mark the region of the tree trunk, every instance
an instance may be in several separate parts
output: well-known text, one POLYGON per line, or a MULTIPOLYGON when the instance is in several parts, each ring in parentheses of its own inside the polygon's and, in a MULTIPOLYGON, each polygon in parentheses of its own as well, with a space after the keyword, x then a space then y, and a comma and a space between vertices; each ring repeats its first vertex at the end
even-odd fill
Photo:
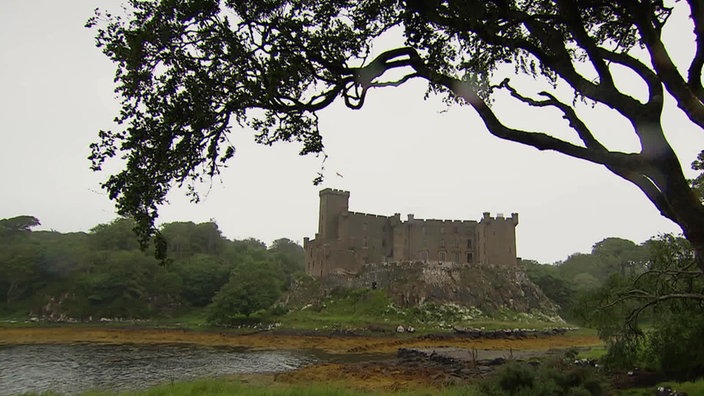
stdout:
POLYGON ((694 192, 685 178, 678 163, 677 170, 669 169, 666 186, 662 190, 665 200, 669 207, 671 216, 667 216, 681 227, 684 236, 690 243, 694 252, 697 266, 704 274, 704 207, 698 196, 694 192))

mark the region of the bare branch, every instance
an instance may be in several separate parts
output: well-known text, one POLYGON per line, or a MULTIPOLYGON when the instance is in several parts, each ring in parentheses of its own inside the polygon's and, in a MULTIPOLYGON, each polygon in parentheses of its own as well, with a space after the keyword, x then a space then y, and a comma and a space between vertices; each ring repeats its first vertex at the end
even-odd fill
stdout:
POLYGON ((569 121, 570 127, 575 130, 582 141, 583 141, 587 148, 606 151, 606 149, 594 136, 589 129, 577 115, 573 108, 561 102, 551 94, 544 91, 539 94, 546 97, 547 100, 538 101, 524 96, 518 93, 514 88, 509 85, 509 78, 503 80, 499 87, 509 90, 512 96, 532 106, 541 107, 549 106, 558 108, 563 114, 563 118, 569 121))
POLYGON ((661 215, 673 221, 677 222, 677 218, 670 203, 666 198, 661 189, 655 182, 654 180, 643 173, 632 170, 627 167, 611 166, 607 166, 607 168, 617 175, 630 182, 639 188, 661 213, 661 215))
POLYGON ((446 88, 457 97, 462 99, 476 110, 484 122, 490 133, 497 137, 535 147, 540 150, 554 150, 573 157, 604 165, 628 169, 633 168, 636 164, 637 154, 628 154, 578 146, 566 141, 562 140, 541 132, 530 132, 507 127, 499 120, 494 112, 476 93, 471 83, 438 73, 426 67, 416 53, 413 57, 412 67, 417 71, 418 75, 426 79, 430 82, 446 88))
MULTIPOLYGON (((600 52, 604 59, 608 60, 626 67, 630 69, 641 77, 648 87, 649 96, 648 103, 652 106, 657 106, 661 109, 663 102, 663 92, 662 85, 657 75, 647 66, 637 59, 625 53, 621 53, 607 50, 603 48, 600 48, 600 52)), ((653 108, 651 111, 655 111, 653 108)))

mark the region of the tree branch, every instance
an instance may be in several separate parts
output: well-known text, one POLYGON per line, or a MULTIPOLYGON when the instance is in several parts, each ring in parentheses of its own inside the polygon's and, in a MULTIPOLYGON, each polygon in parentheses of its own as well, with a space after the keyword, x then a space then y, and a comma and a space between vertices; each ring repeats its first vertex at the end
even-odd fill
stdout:
POLYGON ((518 99, 532 106, 541 107, 553 106, 563 112, 563 118, 569 121, 569 125, 575 130, 586 147, 591 149, 607 151, 605 147, 597 140, 588 128, 577 115, 573 108, 561 102, 554 96, 544 91, 539 94, 546 97, 547 100, 538 101, 524 96, 518 93, 514 88, 509 85, 509 79, 507 78, 500 83, 499 87, 507 89, 513 97, 518 99))
POLYGON ((642 290, 633 290, 631 294, 625 296, 621 301, 629 300, 649 300, 630 312, 626 319, 626 323, 635 323, 640 315, 645 309, 662 302, 672 300, 687 300, 704 301, 704 295, 696 293, 676 293, 658 296, 656 296, 642 290))
MULTIPOLYGON (((652 17, 646 7, 637 6, 632 8, 634 18, 634 22, 640 33, 643 42, 650 55, 653 68, 668 91, 675 99, 679 108, 687 115, 690 120, 704 130, 704 103, 701 98, 694 94, 690 87, 680 74, 661 40, 660 33, 656 26, 651 23, 652 17)), ((698 0, 689 0, 690 4, 698 0)))
POLYGON ((599 49, 585 29, 585 25, 579 13, 576 2, 569 0, 558 0, 558 5, 561 15, 571 30, 578 45, 586 51, 590 61, 596 70, 599 76, 599 85, 614 89, 614 82, 610 70, 602 57, 599 49))
POLYGON ((645 171, 635 171, 626 167, 612 166, 607 166, 607 168, 615 174, 630 182, 640 189, 659 211, 661 215, 677 223, 677 218, 671 205, 666 198, 664 193, 653 179, 648 176, 645 171))
POLYGON ((691 12, 691 17, 693 21, 696 44, 695 54, 688 70, 688 85, 694 94, 700 101, 704 102, 704 89, 702 86, 702 69, 704 66, 704 4, 699 0, 688 0, 691 12))
POLYGON ((663 102, 663 90, 662 85, 657 75, 647 66, 637 59, 625 53, 621 53, 607 50, 603 48, 599 48, 600 52, 605 59, 626 67, 630 69, 641 77, 647 85, 649 94, 648 105, 661 107, 663 102))
POLYGON ((486 103, 478 96, 470 82, 461 80, 438 73, 426 67, 419 55, 415 53, 412 57, 412 67, 416 70, 418 75, 424 78, 433 84, 443 87, 451 92, 457 97, 462 99, 473 107, 481 117, 491 134, 503 139, 520 143, 531 146, 540 150, 554 150, 573 157, 604 165, 630 169, 634 166, 638 154, 629 154, 614 152, 592 148, 581 147, 541 132, 531 132, 510 128, 504 125, 486 103))

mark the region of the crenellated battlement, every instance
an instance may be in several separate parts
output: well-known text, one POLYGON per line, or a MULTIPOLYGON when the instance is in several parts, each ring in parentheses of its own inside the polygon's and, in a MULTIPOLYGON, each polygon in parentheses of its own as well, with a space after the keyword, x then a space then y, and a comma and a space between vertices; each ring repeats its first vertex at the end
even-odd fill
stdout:
POLYGON ((333 194, 336 195, 341 195, 349 197, 350 193, 351 192, 343 190, 337 189, 328 188, 321 190, 319 193, 320 196, 333 194))
POLYGON ((503 213, 497 213, 495 217, 491 217, 490 212, 484 212, 481 222, 495 222, 504 221, 512 223, 517 226, 518 222, 518 213, 511 213, 511 217, 505 217, 503 213))
POLYGON ((364 217, 376 219, 389 219, 395 217, 393 216, 388 216, 372 214, 357 212, 348 211, 344 216, 349 216, 351 215, 357 217, 364 217))
MULTIPOLYGON (((466 225, 477 224, 477 221, 471 220, 459 220, 437 219, 425 219, 410 217, 409 220, 413 220, 415 222, 420 222, 437 224, 450 225, 466 225)), ((412 214, 408 216, 413 216, 412 214)))

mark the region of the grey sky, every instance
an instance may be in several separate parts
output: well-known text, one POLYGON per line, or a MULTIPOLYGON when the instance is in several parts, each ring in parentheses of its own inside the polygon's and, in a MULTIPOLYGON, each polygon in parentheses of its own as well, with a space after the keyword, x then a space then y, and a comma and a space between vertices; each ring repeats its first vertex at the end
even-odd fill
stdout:
MULTIPOLYGON (((318 190, 326 186, 350 190, 350 210, 387 215, 413 213, 417 218, 480 219, 482 212, 519 213, 520 221, 517 231, 519 256, 546 262, 560 261, 572 253, 589 251, 594 243, 610 235, 641 242, 658 233, 679 231, 675 225, 662 217, 638 190, 601 167, 550 152, 543 152, 491 137, 471 108, 447 107, 436 98, 423 101, 424 84, 413 83, 399 89, 373 92, 362 111, 347 110, 338 104, 320 114, 328 158, 325 163, 326 179, 322 187, 311 184, 321 165, 321 158, 297 156, 298 148, 293 144, 268 147, 254 145, 251 132, 235 128, 233 139, 238 150, 235 159, 200 204, 190 204, 178 189, 170 195, 170 204, 162 209, 160 222, 216 220, 227 238, 255 237, 267 243, 282 236, 301 242, 304 236, 313 237, 317 228, 318 190)), ((100 129, 109 129, 118 107, 112 91, 114 67, 94 46, 93 32, 82 27, 96 6, 114 8, 120 1, 77 0, 63 1, 1 0, 0 5, 0 157, 3 185, 0 189, 0 218, 26 214, 38 216, 44 228, 65 232, 84 231, 115 218, 113 206, 98 185, 107 175, 89 171, 88 147, 100 129)), ((686 169, 704 144, 704 136, 670 107, 664 118, 669 137, 686 169)), ((510 115, 511 125, 550 131, 566 130, 559 117, 519 106, 497 98, 496 112, 510 115)), ((611 148, 637 149, 627 124, 605 110, 589 111, 591 123, 611 148)), ((685 32, 670 32, 685 54, 690 43, 685 32)), ((628 86, 628 78, 624 77, 620 84, 628 86)))

